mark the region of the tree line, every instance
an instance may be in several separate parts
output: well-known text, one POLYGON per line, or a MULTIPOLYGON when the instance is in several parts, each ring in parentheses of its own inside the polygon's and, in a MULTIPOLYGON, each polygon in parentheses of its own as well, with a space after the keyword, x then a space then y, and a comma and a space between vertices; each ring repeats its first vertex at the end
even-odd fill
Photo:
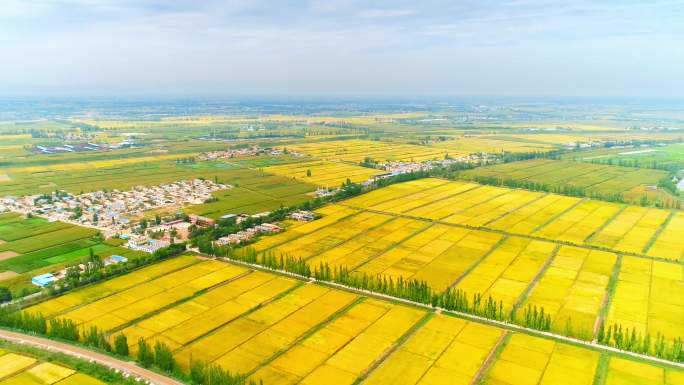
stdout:
POLYGON ((670 342, 659 332, 654 339, 648 332, 642 335, 633 328, 624 327, 620 324, 614 324, 607 327, 601 322, 597 338, 598 342, 624 350, 630 351, 643 354, 651 355, 668 360, 678 362, 684 362, 684 340, 680 337, 675 338, 670 342))
MULTIPOLYGON (((55 318, 46 319, 41 313, 34 314, 22 311, 16 306, 5 306, 0 308, 0 326, 50 338, 83 345, 125 359, 131 355, 128 338, 125 334, 121 333, 110 335, 93 326, 83 331, 71 319, 55 318)), ((190 371, 186 373, 182 371, 178 365, 171 349, 165 343, 157 341, 152 345, 141 337, 137 342, 136 360, 142 367, 155 369, 192 384, 203 385, 256 385, 255 381, 248 381, 245 376, 232 373, 219 366, 200 361, 192 360, 190 364, 190 371)))

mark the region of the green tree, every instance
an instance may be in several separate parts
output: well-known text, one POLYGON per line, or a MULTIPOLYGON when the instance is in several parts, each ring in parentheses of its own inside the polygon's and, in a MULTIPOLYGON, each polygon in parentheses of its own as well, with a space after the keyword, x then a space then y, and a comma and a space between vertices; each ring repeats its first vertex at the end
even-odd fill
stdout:
POLYGON ((8 288, 4 287, 0 287, 0 303, 4 303, 8 302, 12 300, 12 294, 10 290, 8 288))
POLYGON ((116 354, 123 356, 128 356, 129 354, 129 350, 127 338, 124 334, 119 334, 115 337, 114 344, 114 350, 116 354))
POLYGON ((166 344, 157 341, 154 347, 154 361, 157 367, 162 370, 168 373, 171 373, 175 367, 175 361, 173 355, 171 351, 166 344))
POLYGON ((138 341, 138 355, 137 360, 143 367, 147 368, 151 367, 154 362, 154 354, 153 352, 145 340, 141 337, 138 341))

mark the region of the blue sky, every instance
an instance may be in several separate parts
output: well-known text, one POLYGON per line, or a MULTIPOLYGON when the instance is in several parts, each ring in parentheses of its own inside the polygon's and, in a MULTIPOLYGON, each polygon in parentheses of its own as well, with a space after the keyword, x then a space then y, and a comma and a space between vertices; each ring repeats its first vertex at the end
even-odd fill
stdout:
POLYGON ((237 96, 242 95, 438 96, 443 95, 684 97, 684 1, 564 1, 546 0, 476 1, 442 0, 410 1, 367 1, 345 0, 313 1, 187 0, 3 0, 0 9, 0 94, 39 94, 237 96))

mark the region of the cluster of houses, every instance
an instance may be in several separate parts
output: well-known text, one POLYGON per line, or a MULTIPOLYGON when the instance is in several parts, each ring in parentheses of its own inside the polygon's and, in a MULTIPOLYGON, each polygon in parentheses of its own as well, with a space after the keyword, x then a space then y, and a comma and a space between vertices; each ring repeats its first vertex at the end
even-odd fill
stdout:
POLYGON ((203 153, 198 156, 196 160, 205 161, 211 161, 241 157, 264 155, 278 156, 286 153, 293 156, 302 156, 305 154, 301 154, 292 152, 286 152, 280 149, 263 148, 255 145, 253 146, 237 149, 232 149, 217 151, 212 151, 203 153))
POLYGON ((216 183, 209 180, 195 179, 188 181, 181 181, 149 187, 139 186, 127 191, 112 190, 91 192, 79 195, 73 195, 59 191, 44 195, 25 196, 20 198, 7 197, 0 200, 0 211, 11 211, 45 217, 52 221, 61 221, 98 229, 107 237, 126 231, 131 228, 130 219, 141 215, 146 211, 167 207, 176 208, 191 204, 201 204, 211 197, 211 192, 227 189, 232 186, 216 183))
MULTIPOLYGON (((274 234, 283 231, 283 228, 278 225, 270 223, 263 223, 247 229, 222 237, 215 241, 215 244, 219 246, 232 245, 243 243, 251 240, 257 236, 263 234, 274 234)), ((301 210, 291 213, 289 217, 294 220, 307 222, 316 219, 314 212, 301 210)), ((234 214, 228 214, 225 219, 235 217, 238 224, 248 216, 243 215, 237 216, 234 214)), ((268 215, 268 212, 253 215, 250 217, 258 217, 268 215)))
POLYGON ((211 161, 223 159, 227 159, 239 157, 254 156, 258 155, 267 154, 269 150, 256 146, 247 147, 238 149, 230 149, 223 151, 213 151, 202 153, 196 158, 201 161, 211 161))
POLYGON ((257 225, 248 229, 222 237, 215 241, 215 245, 222 246, 233 244, 239 244, 248 241, 261 234, 271 234, 278 233, 282 231, 281 227, 277 225, 269 223, 262 223, 264 224, 257 225))

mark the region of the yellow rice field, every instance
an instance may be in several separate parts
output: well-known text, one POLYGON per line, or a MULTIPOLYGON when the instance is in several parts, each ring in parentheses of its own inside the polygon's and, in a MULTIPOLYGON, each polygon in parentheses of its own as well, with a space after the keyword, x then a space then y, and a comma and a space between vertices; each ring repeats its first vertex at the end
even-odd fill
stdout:
POLYGON ((504 137, 480 136, 464 136, 462 137, 457 137, 452 140, 432 143, 431 147, 444 150, 450 154, 469 154, 487 152, 485 153, 518 152, 539 152, 548 151, 557 147, 553 144, 537 142, 526 142, 514 140, 508 140, 504 137))
POLYGON ((313 185, 325 187, 338 187, 348 180, 355 183, 363 182, 370 179, 375 175, 382 174, 381 170, 372 169, 355 165, 325 161, 310 161, 304 162, 266 167, 264 171, 268 173, 294 178, 313 185))
POLYGON ((578 245, 595 246, 619 252, 631 253, 681 261, 684 254, 684 239, 680 235, 684 230, 684 214, 661 209, 636 207, 586 199, 500 187, 488 186, 468 182, 423 179, 395 185, 350 199, 342 204, 351 208, 419 218, 462 226, 489 229, 506 233, 537 237, 578 245))
POLYGON ((577 244, 581 244, 610 219, 620 210, 621 206, 609 203, 590 200, 583 202, 555 219, 550 223, 533 234, 549 239, 566 241, 577 244))
POLYGON ((436 385, 440 384, 469 385, 474 381, 478 372, 504 335, 502 329, 470 322, 442 315, 437 315, 432 318, 374 371, 363 384, 376 385, 436 385))
POLYGON ((287 149, 307 154, 311 156, 325 160, 342 161, 356 163, 361 163, 367 156, 378 162, 395 161, 412 161, 419 162, 428 160, 443 159, 447 153, 453 157, 460 155, 467 155, 462 152, 450 152, 443 149, 427 146, 421 146, 396 142, 392 142, 357 140, 347 140, 343 141, 329 141, 291 145, 287 145, 287 149))
MULTIPOLYGON (((182 370, 187 370, 192 360, 199 359, 268 384, 408 384, 434 385, 470 384, 479 379, 489 384, 590 384, 594 377, 598 353, 583 348, 569 346, 549 340, 506 331, 502 329, 395 303, 380 300, 270 273, 248 269, 224 262, 195 260, 191 257, 180 257, 73 292, 71 301, 62 303, 60 309, 53 298, 26 310, 53 309, 52 317, 71 318, 82 324, 84 315, 107 309, 112 313, 119 313, 122 302, 127 302, 125 322, 108 329, 105 323, 91 322, 109 331, 110 339, 121 333, 127 336, 133 355, 140 337, 151 343, 162 342, 172 350, 182 370), (159 293, 190 290, 196 294, 170 302, 159 299, 155 287, 164 289, 159 293), (201 276, 192 277, 201 270, 201 276)), ((54 368, 35 366, 34 360, 17 357, 4 358, 0 354, 0 376, 30 368, 44 378, 58 378, 63 372, 54 368)), ((528 259, 545 250, 540 241, 535 241, 521 252, 528 259)), ((519 256, 520 261, 509 264, 504 275, 518 278, 516 271, 528 271, 519 256)), ((57 384, 90 384, 83 378, 73 374, 57 384)), ((682 373, 677 371, 659 369, 673 378, 682 373)), ((616 367, 614 377, 621 375, 616 367)))
POLYGON ((49 362, 43 362, 26 354, 9 352, 0 350, 0 382, 4 385, 68 385, 72 384, 93 385, 104 385, 105 383, 94 378, 78 372, 75 370, 64 366, 49 362))
POLYGON ((622 261, 616 289, 613 296, 606 323, 607 325, 620 324, 624 328, 633 328, 643 336, 648 332, 653 339, 659 333, 669 338, 681 337, 684 326, 684 266, 675 264, 625 256, 622 261))
POLYGON ((643 208, 641 207, 628 207, 623 211, 617 217, 591 239, 590 244, 603 247, 615 249, 621 251, 636 253, 642 253, 647 244, 661 225, 662 225, 669 215, 668 211, 664 210, 643 208))
POLYGON ((608 284, 617 259, 616 255, 612 253, 567 246, 562 246, 557 253, 549 266, 531 292, 524 305, 543 307, 552 318, 552 330, 566 334, 570 334, 582 338, 591 337, 604 300, 606 299, 608 284))
POLYGON ((514 334, 508 341, 488 373, 483 383, 489 385, 592 385, 594 381, 594 374, 598 365, 599 353, 573 346, 522 334, 514 334))
POLYGON ((648 251, 648 255, 663 257, 674 260, 681 260, 684 256, 684 236, 682 236, 684 227, 684 212, 676 212, 671 218, 668 224, 659 235, 652 246, 648 251))
POLYGON ((654 366, 643 363, 615 357, 611 357, 609 363, 605 385, 677 385, 684 383, 684 372, 671 369, 654 366))
POLYGON ((555 251, 556 246, 552 243, 518 238, 508 238, 497 248, 489 254, 466 276, 455 287, 469 293, 480 293, 486 298, 491 295, 495 300, 503 302, 503 308, 506 312, 511 310, 525 290, 555 251))

